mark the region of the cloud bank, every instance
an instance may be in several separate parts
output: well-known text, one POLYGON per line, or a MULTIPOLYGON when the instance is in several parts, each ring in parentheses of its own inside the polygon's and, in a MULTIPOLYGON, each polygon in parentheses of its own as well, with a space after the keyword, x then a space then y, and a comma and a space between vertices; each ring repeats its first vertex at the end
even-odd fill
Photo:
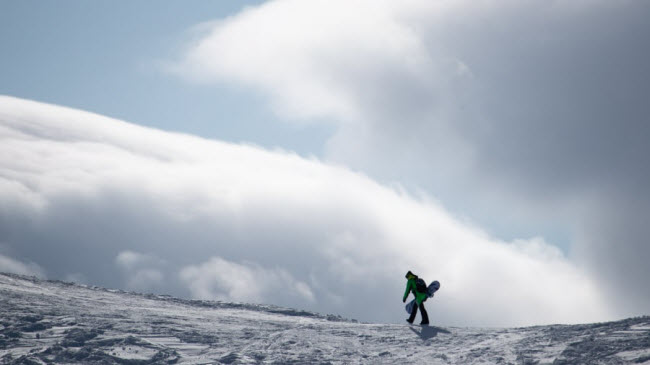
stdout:
POLYGON ((48 278, 83 276, 89 283, 202 298, 269 303, 344 315, 362 320, 402 322, 405 314, 400 300, 405 286, 404 273, 410 269, 429 280, 438 279, 444 287, 429 305, 431 316, 441 324, 488 325, 515 325, 555 322, 581 322, 613 318, 598 286, 589 275, 541 239, 504 242, 491 238, 479 229, 457 219, 430 198, 410 196, 398 187, 387 187, 349 169, 281 151, 271 151, 146 128, 86 112, 9 97, 0 97, 0 239, 16 257, 27 258, 42 267, 48 278))
POLYGON ((39 277, 44 277, 43 270, 37 265, 33 263, 25 263, 7 256, 0 254, 0 272, 4 272, 17 274, 34 276, 39 277))
POLYGON ((326 160, 341 163, 383 181, 398 181, 425 188, 454 208, 508 236, 521 231, 527 236, 543 231, 571 243, 570 253, 591 271, 622 315, 643 314, 650 308, 650 291, 641 290, 650 274, 650 230, 645 221, 650 209, 649 128, 650 49, 642 42, 650 36, 649 3, 636 1, 546 2, 494 1, 317 1, 281 0, 268 2, 217 22, 190 44, 174 70, 197 81, 245 85, 266 95, 274 111, 296 123, 331 123, 337 130, 327 144, 326 160))
POLYGON ((236 300, 246 302, 254 302, 278 295, 283 295, 301 300, 314 301, 314 295, 309 285, 295 279, 285 269, 266 269, 255 264, 240 264, 229 262, 218 257, 214 257, 209 260, 200 264, 186 267, 180 272, 180 276, 189 288, 193 297, 204 299, 236 300))

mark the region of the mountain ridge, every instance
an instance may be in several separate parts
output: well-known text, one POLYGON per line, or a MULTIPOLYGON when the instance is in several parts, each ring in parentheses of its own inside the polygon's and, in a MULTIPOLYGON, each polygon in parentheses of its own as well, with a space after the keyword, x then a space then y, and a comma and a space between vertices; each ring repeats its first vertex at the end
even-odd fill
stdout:
POLYGON ((165 295, 145 294, 18 275, 0 273, 0 362, 10 364, 86 363, 111 364, 183 364, 392 363, 466 364, 483 363, 506 364, 650 364, 650 316, 636 317, 614 322, 573 325, 554 325, 512 328, 450 328, 364 323, 336 316, 268 305, 182 299, 165 295))

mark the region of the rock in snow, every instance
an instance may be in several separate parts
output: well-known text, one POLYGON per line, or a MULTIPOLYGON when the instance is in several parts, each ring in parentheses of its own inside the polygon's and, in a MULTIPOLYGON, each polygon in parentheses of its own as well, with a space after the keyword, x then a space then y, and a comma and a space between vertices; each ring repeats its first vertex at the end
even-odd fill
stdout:
POLYGON ((332 316, 270 306, 186 300, 165 296, 139 294, 9 274, 0 274, 0 362, 4 364, 88 363, 115 364, 314 364, 387 363, 468 364, 650 364, 650 317, 634 318, 616 322, 580 325, 558 325, 521 328, 447 328, 384 324, 367 324, 332 316))

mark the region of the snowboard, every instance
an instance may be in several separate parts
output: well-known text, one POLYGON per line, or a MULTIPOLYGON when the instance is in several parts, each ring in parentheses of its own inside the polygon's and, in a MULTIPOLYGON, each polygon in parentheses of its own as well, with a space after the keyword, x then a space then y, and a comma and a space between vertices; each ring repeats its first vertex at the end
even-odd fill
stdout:
POLYGON ((434 293, 440 288, 440 283, 436 280, 429 284, 429 285, 427 288, 427 295, 429 298, 433 297, 434 293))
POLYGON ((407 304, 406 303, 405 309, 408 314, 410 314, 411 313, 416 301, 414 299, 407 304))

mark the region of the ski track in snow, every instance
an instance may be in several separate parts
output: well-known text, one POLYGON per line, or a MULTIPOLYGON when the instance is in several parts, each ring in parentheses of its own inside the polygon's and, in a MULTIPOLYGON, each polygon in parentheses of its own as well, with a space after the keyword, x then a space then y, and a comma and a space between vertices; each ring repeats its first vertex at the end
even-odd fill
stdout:
POLYGON ((406 364, 411 363, 446 364, 650 364, 650 317, 639 317, 616 322, 580 325, 560 325, 519 328, 447 328, 384 324, 363 324, 330 315, 324 316, 308 312, 271 306, 184 300, 165 296, 132 293, 9 274, 0 274, 0 362, 4 364, 88 363, 117 364, 337 364, 377 363, 406 364))

